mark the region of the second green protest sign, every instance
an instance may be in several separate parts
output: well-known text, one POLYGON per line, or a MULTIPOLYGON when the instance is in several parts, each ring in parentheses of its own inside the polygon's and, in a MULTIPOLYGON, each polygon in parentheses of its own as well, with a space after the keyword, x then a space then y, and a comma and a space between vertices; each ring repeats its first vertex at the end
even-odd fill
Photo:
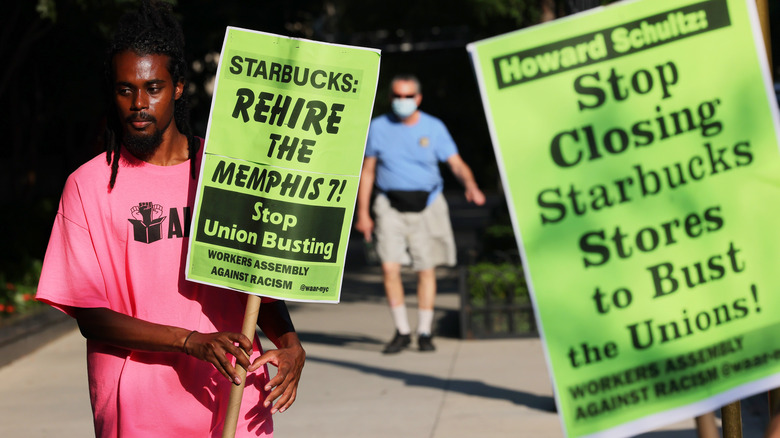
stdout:
POLYGON ((780 277, 777 272, 780 201, 780 161, 778 157, 777 112, 752 0, 650 0, 626 2, 470 45, 497 154, 554 382, 559 411, 567 436, 624 436, 713 410, 735 399, 780 385, 780 345, 775 335, 780 329, 780 277))
POLYGON ((219 65, 196 202, 187 268, 187 279, 265 296, 297 301, 338 302, 346 250, 365 144, 376 88, 380 56, 378 51, 290 38, 228 27, 219 65))

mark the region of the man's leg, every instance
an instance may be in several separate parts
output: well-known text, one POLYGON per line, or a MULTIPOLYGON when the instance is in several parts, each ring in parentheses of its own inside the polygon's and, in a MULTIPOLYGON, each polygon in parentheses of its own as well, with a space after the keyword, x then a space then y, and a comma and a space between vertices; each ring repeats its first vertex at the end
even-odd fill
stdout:
POLYGON ((437 288, 435 269, 433 268, 423 270, 418 271, 418 282, 417 286, 418 304, 418 308, 422 310, 434 310, 435 297, 437 288))
POLYGON ((400 351, 411 343, 410 331, 411 331, 405 306, 403 285, 401 275, 401 267, 400 263, 390 262, 382 262, 384 287, 386 295, 396 329, 396 333, 394 337, 385 347, 382 353, 396 353, 400 351))
POLYGON ((417 334, 418 332, 418 343, 421 351, 433 351, 435 348, 432 342, 434 307, 437 287, 436 279, 435 268, 418 271, 418 282, 417 286, 418 302, 418 313, 419 311, 417 334))
POLYGON ((401 275, 401 267, 400 263, 392 262, 382 262, 383 275, 383 279, 386 296, 389 304, 391 308, 404 305, 404 293, 401 275))

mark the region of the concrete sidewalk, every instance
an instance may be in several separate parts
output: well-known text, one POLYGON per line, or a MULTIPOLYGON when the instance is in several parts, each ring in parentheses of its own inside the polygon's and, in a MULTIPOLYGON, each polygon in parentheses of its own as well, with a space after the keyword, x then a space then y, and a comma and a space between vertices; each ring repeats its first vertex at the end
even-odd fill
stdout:
MULTIPOLYGON (((411 349, 390 357, 379 352, 392 333, 389 313, 383 298, 379 271, 363 270, 346 274, 341 304, 290 304, 291 311, 308 356, 296 403, 290 411, 275 416, 276 435, 284 438, 335 437, 515 437, 554 438, 564 436, 555 410, 551 386, 539 339, 461 340, 454 336, 452 322, 459 305, 454 271, 441 271, 441 293, 436 312, 441 334, 435 338, 437 352, 421 353, 411 349)), ((92 436, 91 414, 87 393, 84 340, 69 320, 51 329, 63 332, 63 336, 0 369, 0 437, 50 437, 71 438, 92 436)), ((759 437, 763 426, 760 406, 743 400, 744 437, 759 437)), ((697 436, 691 419, 641 436, 680 438, 697 436)), ((408 307, 415 307, 414 296, 409 296, 408 307)), ((414 325, 415 312, 409 312, 414 325)))
MULTIPOLYGON (((306 346, 308 359, 295 410, 276 417, 276 429, 281 437, 295 437, 325 436, 330 437, 454 437, 480 436, 489 437, 562 437, 539 339, 519 340, 462 341, 455 337, 458 305, 457 280, 454 271, 442 271, 436 313, 440 333, 435 339, 437 352, 421 353, 412 348, 396 355, 382 355, 381 350, 393 333, 392 323, 381 287, 381 273, 377 270, 356 275, 346 274, 342 303, 338 305, 297 305, 294 310, 297 328, 306 346)), ((416 298, 408 296, 411 324, 416 324, 416 298)), ((414 284, 414 275, 407 275, 407 290, 414 284)))
MULTIPOLYGON (((538 339, 462 341, 446 334, 436 337, 437 352, 421 353, 411 349, 390 357, 379 352, 391 334, 391 321, 382 293, 379 272, 346 273, 342 304, 290 304, 291 311, 308 356, 297 402, 290 411, 275 417, 277 435, 281 437, 462 437, 473 436, 496 437, 561 437, 562 433, 554 407, 551 388, 538 339)), ((84 340, 70 321, 58 327, 67 334, 0 369, 0 437, 83 437, 92 435, 91 415, 87 393, 84 340)), ((454 284, 454 276, 444 272, 436 316, 446 332, 450 314, 457 310, 457 294, 448 287, 454 284)), ((415 300, 410 295, 409 306, 414 308, 415 300)), ((416 312, 409 312, 413 325, 416 312)))
MULTIPOLYGON (((362 264, 360 241, 351 244, 340 304, 288 304, 308 355, 296 403, 290 411, 275 416, 276 436, 285 438, 374 437, 447 438, 472 437, 504 437, 555 438, 564 436, 555 408, 551 384, 539 339, 463 340, 458 338, 459 295, 456 269, 440 269, 436 317, 437 324, 436 353, 421 353, 413 349, 391 356, 381 354, 382 345, 389 340, 393 331, 390 315, 383 294, 380 269, 362 264)), ((0 367, 0 437, 40 437, 79 438, 93 435, 86 380, 85 343, 72 320, 66 320, 20 342, 43 345, 0 367)), ((744 437, 761 437, 766 418, 765 397, 742 401, 744 437)), ((675 438, 696 437, 695 422, 691 419, 640 436, 653 438, 668 437, 675 438)), ((412 272, 404 272, 412 327, 416 325, 416 299, 412 293, 415 277, 412 272)), ((459 246, 475 245, 467 234, 459 235, 459 246)), ((10 346, 0 348, 0 358, 19 350, 10 346)), ((461 230, 474 226, 473 222, 460 220, 461 230)), ((264 348, 270 348, 270 342, 263 340, 264 348)))

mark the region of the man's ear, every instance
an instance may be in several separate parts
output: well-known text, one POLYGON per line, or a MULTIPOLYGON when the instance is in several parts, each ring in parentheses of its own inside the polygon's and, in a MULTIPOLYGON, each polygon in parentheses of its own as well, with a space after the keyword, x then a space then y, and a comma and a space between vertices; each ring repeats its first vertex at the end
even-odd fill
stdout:
POLYGON ((175 100, 178 100, 183 95, 184 85, 184 81, 180 81, 176 83, 175 88, 175 92, 174 96, 175 100))

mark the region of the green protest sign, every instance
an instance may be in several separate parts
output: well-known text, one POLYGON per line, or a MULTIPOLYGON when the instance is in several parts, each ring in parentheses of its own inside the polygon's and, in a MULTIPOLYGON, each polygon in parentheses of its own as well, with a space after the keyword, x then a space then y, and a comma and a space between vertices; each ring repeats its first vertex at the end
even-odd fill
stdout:
POLYGON ((780 385, 780 344, 774 335, 780 328, 780 277, 777 272, 780 202, 780 159, 778 152, 778 115, 753 0, 647 0, 623 2, 469 45, 533 299, 564 429, 568 436, 625 436, 704 413, 745 396, 780 385))
POLYGON ((316 42, 228 27, 219 64, 195 205, 187 264, 187 276, 189 280, 286 300, 317 302, 338 302, 344 263, 366 138, 377 85, 380 54, 375 50, 316 42))

